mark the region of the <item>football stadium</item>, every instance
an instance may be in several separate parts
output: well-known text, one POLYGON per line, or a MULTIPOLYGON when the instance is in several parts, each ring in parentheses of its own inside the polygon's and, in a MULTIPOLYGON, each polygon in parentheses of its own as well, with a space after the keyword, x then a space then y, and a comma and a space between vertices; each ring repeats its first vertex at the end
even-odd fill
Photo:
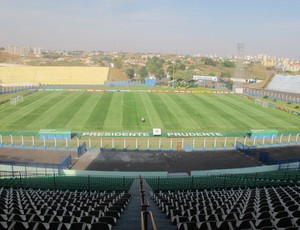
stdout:
POLYGON ((132 86, 129 81, 111 81, 109 67, 47 67, 12 66, 14 67, 0 67, 0 222, 0 229, 50 229, 123 230, 136 229, 189 230, 200 229, 297 229, 300 224, 300 189, 299 185, 300 171, 300 122, 298 110, 288 110, 271 101, 263 100, 267 97, 291 103, 300 102, 299 76, 287 80, 288 76, 275 75, 266 88, 240 88, 231 92, 227 90, 199 90, 156 87, 141 83, 132 86))

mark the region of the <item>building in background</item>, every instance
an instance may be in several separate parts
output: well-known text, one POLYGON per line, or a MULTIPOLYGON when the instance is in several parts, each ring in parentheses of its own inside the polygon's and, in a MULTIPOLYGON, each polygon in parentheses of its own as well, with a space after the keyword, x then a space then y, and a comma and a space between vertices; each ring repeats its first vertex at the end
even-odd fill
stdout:
POLYGON ((12 45, 6 45, 5 47, 5 51, 8 53, 22 56, 26 56, 31 55, 40 56, 42 53, 42 48, 38 47, 35 47, 33 48, 29 46, 21 47, 16 46, 12 45))

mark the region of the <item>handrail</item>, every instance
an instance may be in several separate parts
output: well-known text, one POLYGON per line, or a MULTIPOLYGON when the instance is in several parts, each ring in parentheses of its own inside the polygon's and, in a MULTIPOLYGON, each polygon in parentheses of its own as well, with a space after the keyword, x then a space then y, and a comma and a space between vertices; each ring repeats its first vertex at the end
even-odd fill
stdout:
POLYGON ((141 203, 141 207, 143 211, 147 211, 147 208, 151 206, 150 205, 145 193, 143 182, 143 180, 141 176, 139 176, 140 182, 140 193, 141 203))
POLYGON ((145 191, 141 191, 140 195, 141 199, 141 207, 143 211, 146 211, 148 207, 150 207, 149 201, 148 200, 145 194, 145 191))
POLYGON ((157 230, 156 224, 152 213, 151 211, 142 211, 141 214, 141 230, 147 230, 148 228, 148 219, 147 217, 149 214, 151 223, 152 229, 153 230, 157 230))

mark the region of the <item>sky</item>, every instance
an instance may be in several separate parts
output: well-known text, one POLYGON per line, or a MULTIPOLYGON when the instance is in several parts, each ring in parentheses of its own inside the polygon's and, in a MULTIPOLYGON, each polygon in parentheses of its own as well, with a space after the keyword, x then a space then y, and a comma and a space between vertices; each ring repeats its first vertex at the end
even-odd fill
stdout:
POLYGON ((158 53, 215 55, 222 56, 237 54, 237 43, 244 43, 244 55, 266 54, 272 56, 300 59, 300 0, 149 0, 0 0, 0 47, 7 45, 41 47, 46 50, 91 50, 158 53))

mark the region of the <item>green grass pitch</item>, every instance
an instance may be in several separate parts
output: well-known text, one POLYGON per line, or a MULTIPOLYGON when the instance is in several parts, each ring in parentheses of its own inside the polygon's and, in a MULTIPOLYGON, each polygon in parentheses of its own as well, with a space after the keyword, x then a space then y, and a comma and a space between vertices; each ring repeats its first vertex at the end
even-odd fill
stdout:
POLYGON ((52 92, 40 91, 24 97, 24 102, 16 105, 11 105, 7 103, 0 105, 0 130, 37 130, 46 128, 67 129, 74 131, 150 131, 154 128, 160 128, 164 131, 234 131, 258 129, 298 130, 300 126, 300 118, 296 116, 270 107, 264 108, 260 105, 255 105, 253 101, 237 95, 197 94, 158 93, 138 92, 119 92, 111 93, 107 92, 103 93, 83 92, 52 92), (145 122, 141 122, 141 117, 145 118, 145 122))

